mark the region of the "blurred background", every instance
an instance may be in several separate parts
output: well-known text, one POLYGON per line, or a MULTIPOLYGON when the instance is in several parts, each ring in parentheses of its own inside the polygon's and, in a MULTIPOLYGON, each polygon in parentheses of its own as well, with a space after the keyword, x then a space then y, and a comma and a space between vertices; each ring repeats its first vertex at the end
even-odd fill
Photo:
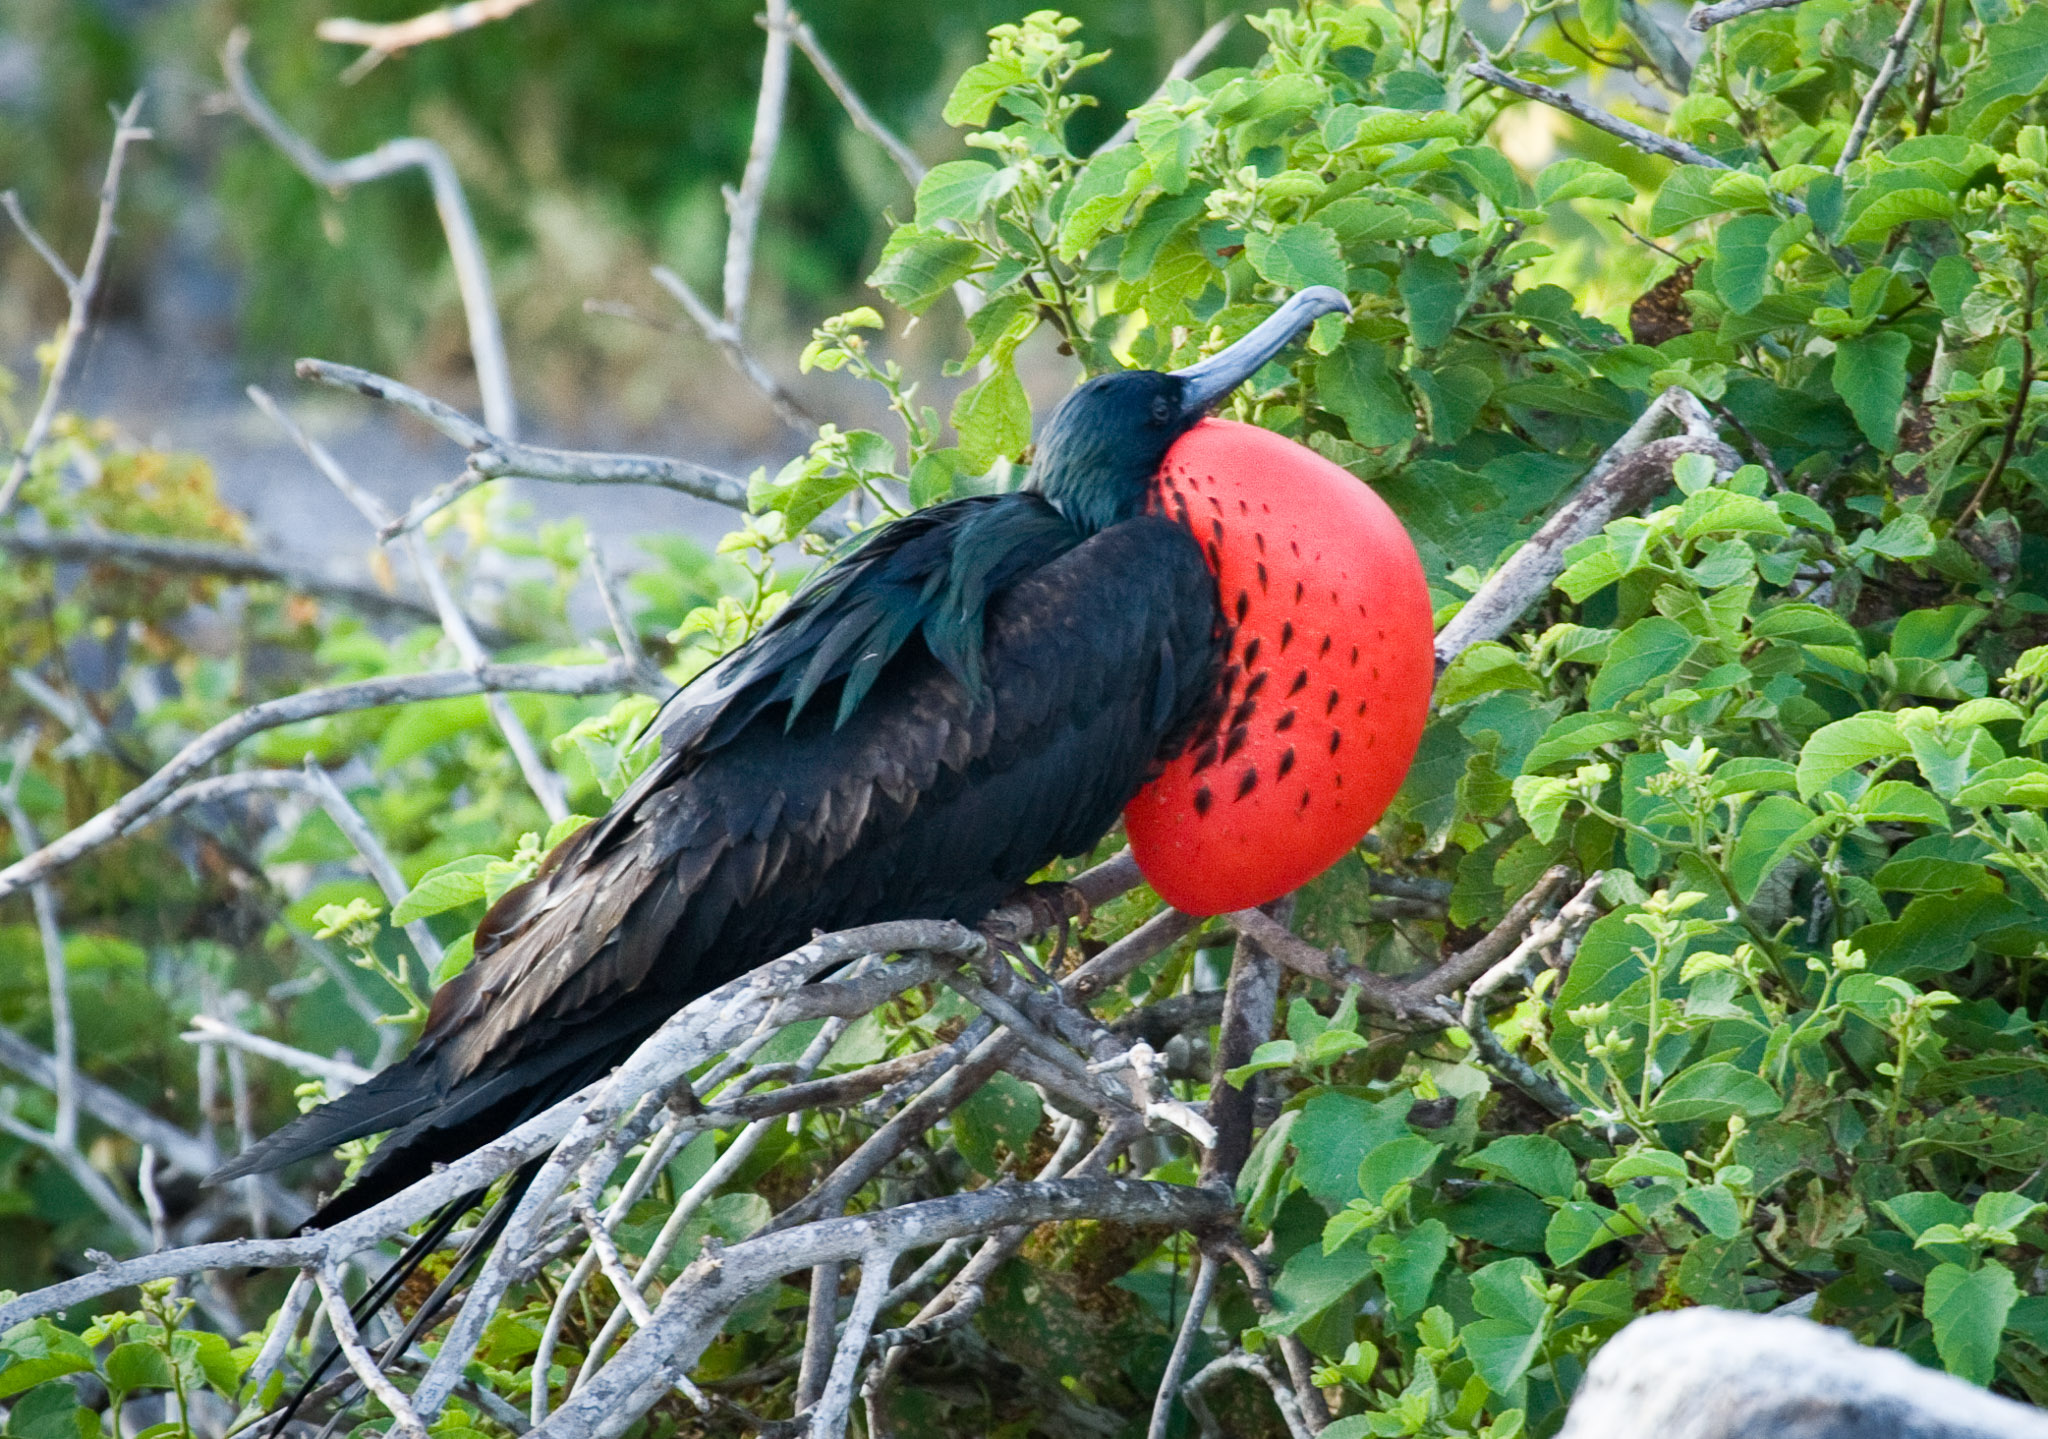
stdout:
MULTIPOLYGON (((757 0, 540 0, 502 21, 398 55, 352 78, 360 48, 315 39, 315 23, 335 13, 377 22, 419 13, 417 0, 0 0, 0 176, 63 254, 83 253, 112 125, 108 101, 143 89, 155 141, 136 150, 109 278, 69 406, 112 421, 129 441, 206 455, 226 500, 250 516, 257 535, 294 553, 360 560, 370 545, 360 519, 249 404, 241 388, 253 380, 278 393, 369 487, 397 502, 455 474, 461 455, 421 426, 291 378, 291 359, 311 354, 396 375, 476 413, 478 398, 454 276, 424 176, 414 171, 333 196, 308 182, 226 102, 219 52, 235 25, 251 27, 250 70, 284 118, 333 158, 354 156, 404 134, 432 138, 448 150, 469 194, 502 310, 525 439, 679 454, 741 475, 799 452, 812 436, 784 426, 648 276, 655 263, 671 267, 716 302, 727 225, 720 187, 738 182, 752 131, 762 52, 757 0), (654 324, 585 311, 585 301, 624 303, 654 324)), ((798 55, 762 227, 746 330, 749 346, 825 415, 852 424, 879 419, 873 388, 831 374, 796 378, 795 357, 818 319, 873 297, 862 285, 886 232, 884 212, 908 216, 910 187, 879 145, 856 130, 808 62, 798 55)), ((873 110, 929 163, 965 154, 939 114, 954 77, 985 51, 987 28, 1024 13, 1015 0, 892 0, 825 5, 803 16, 873 110)), ((1229 5, 1178 0, 1081 0, 1066 7, 1112 59, 1082 77, 1101 103, 1076 123, 1077 151, 1093 147, 1229 5)), ((730 512, 664 492, 529 487, 540 517, 578 512, 606 539, 677 528, 708 540, 734 522, 730 512)), ((0 353, 21 376, 63 312, 63 293, 48 269, 10 232, 0 248, 0 353)), ((1071 384, 1072 366, 1046 348, 1025 371, 1035 399, 1048 402, 1071 384)), ((893 341, 912 373, 936 375, 944 325, 893 341)), ((1239 26, 1210 63, 1244 63, 1258 52, 1258 36, 1239 26)))

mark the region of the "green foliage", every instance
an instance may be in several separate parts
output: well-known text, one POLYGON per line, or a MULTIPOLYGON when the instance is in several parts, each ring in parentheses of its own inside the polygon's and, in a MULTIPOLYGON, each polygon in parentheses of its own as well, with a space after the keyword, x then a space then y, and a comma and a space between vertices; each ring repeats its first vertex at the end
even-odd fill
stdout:
MULTIPOLYGON (((1468 40, 1532 82, 1568 80, 1580 31, 1620 55, 1637 7, 1537 0, 1469 37, 1456 8, 1401 1, 1251 16, 1264 53, 1165 84, 1118 147, 1078 86, 1099 72, 1089 30, 1049 11, 1000 27, 944 105, 965 152, 931 169, 871 269, 879 299, 820 324, 801 362, 875 385, 891 416, 880 430, 825 426, 804 454, 750 484, 751 516, 712 556, 650 540, 640 624, 679 680, 752 635, 787 599, 792 541, 836 506, 860 524, 1018 481, 1031 420, 1017 355, 1039 332, 1086 370, 1185 364, 1236 338, 1302 284, 1340 284, 1355 303, 1230 400, 1232 415, 1290 434, 1376 487, 1412 528, 1446 619, 1667 386, 1707 402, 1747 461, 1728 474, 1691 455, 1666 494, 1580 543, 1540 605, 1447 670, 1413 775, 1371 845, 1301 892, 1301 931, 1384 975, 1424 970, 1496 922, 1553 865, 1601 877, 1599 919, 1553 946, 1528 986, 1496 991, 1490 1038, 1569 1101, 1561 1117, 1497 1074, 1461 1030, 1383 1026, 1359 996, 1292 979, 1276 1034, 1227 1077, 1273 1101, 1236 1186, 1246 1234, 1274 1264, 1270 1310, 1225 1281, 1203 1344, 1303 1345, 1336 1415, 1330 1437, 1553 1434, 1591 1353, 1635 1314, 1692 1303, 1765 1311, 1786 1304, 1982 1384, 2048 1402, 2048 1301, 2029 1292, 2048 1243, 2039 1194, 2048 1141, 2040 961, 2048 935, 2048 466, 2037 446, 2041 263, 2048 248, 2048 34, 2039 8, 1931 6, 1860 154, 1839 162, 1900 9, 1818 0, 1718 26, 1660 125, 1729 167, 1672 166, 1583 128, 1557 134, 1460 70, 1468 40), (950 364, 973 379, 943 419, 875 334, 909 316, 941 328, 962 281, 978 291, 950 364)), ((251 743, 270 762, 351 766, 351 790, 413 886, 390 918, 433 925, 449 961, 427 981, 324 819, 304 819, 265 858, 310 873, 232 963, 248 987, 328 927, 403 1021, 468 958, 467 930, 554 842, 479 704, 459 701, 302 724, 251 743)), ((982 1333, 1009 1360, 1140 1426, 1185 1299, 1179 1241, 1091 1232, 1035 1244, 992 1281, 982 1333)), ((82 637, 128 626, 180 680, 135 726, 157 751, 291 677, 367 678, 433 663, 437 641, 256 605, 263 664, 197 654, 173 625, 210 596, 184 584, 63 594, 51 621, 9 577, 0 619, 39 665, 82 637)), ((860 1200, 877 1206, 1018 1174, 1047 1153, 1048 1115, 1033 1088, 998 1075, 860 1200)), ((664 1280, 711 1238, 740 1238, 866 1134, 865 1118, 815 1111, 760 1141, 662 1264, 664 1280)), ((199 474, 77 431, 65 442, 110 462, 80 491, 40 473, 35 504, 186 535, 216 521, 199 474)), ((645 701, 531 704, 585 814, 600 811, 636 774, 645 701)), ((462 562, 501 549, 529 565, 520 656, 554 654, 574 546, 466 502, 448 522, 462 562)), ((699 1371, 773 1404, 807 1300, 792 1288, 736 1311, 699 1371)), ((153 929, 164 901, 111 862, 67 874, 67 917, 187 966, 229 961, 153 929)), ((1058 1406, 1027 1386, 972 1399, 939 1384, 891 1398, 904 1434, 1061 1432, 1058 1406)), ((842 1036, 820 1074, 904 1056, 954 1037, 971 1011, 946 991, 913 991, 842 1036)), ((8 1335, 22 1430, 83 1426, 67 1376, 115 1359, 53 1328, 38 1348, 8 1335)), ((478 1372, 523 1407, 555 1270, 494 1323, 478 1372)), ((1104 1017, 1216 985, 1223 953, 1203 934, 1151 962, 1102 1005, 1104 1017)), ((110 764, 47 747, 24 801, 54 828, 72 794, 94 809, 124 783, 110 764)), ((619 1235, 637 1253, 734 1136, 716 1135, 679 1154, 619 1235)), ((33 935, 0 930, 4 1018, 42 1023, 33 935)), ((287 1037, 365 1029, 318 992, 252 1006, 287 1037)), ((154 1064, 190 1006, 166 983, 136 1025, 154 1064)), ((1156 902, 1134 895, 1097 917, 1090 942, 1127 934, 1156 902)), ((1270 1427, 1262 1391, 1222 1385, 1215 1405, 1270 1427)), ((1158 1178, 1194 1177, 1185 1141, 1160 1139, 1158 1178)), ((127 870, 176 873, 157 842, 130 841, 127 870)), ((583 1361, 588 1324, 556 1350, 557 1391, 583 1361)), ((756 1063, 793 1060, 814 1029, 779 1037, 756 1063)), ((185 877, 172 899, 197 914, 214 892, 185 877)), ((1175 1096, 1202 1102, 1206 1067, 1189 1067, 1175 1096)))

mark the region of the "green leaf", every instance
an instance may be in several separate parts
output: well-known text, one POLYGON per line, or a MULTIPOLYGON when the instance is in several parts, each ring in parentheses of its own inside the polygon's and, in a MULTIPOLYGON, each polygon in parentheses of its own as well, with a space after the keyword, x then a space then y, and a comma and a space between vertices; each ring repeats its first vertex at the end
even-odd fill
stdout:
POLYGON ((191 1361, 196 1363, 208 1384, 224 1397, 232 1399, 238 1390, 243 1367, 236 1362, 232 1348, 224 1336, 208 1331, 187 1331, 179 1334, 175 1341, 182 1357, 189 1344, 191 1361))
POLYGON ((80 1407, 75 1389, 68 1383, 59 1380, 48 1382, 29 1390, 12 1405, 5 1432, 16 1439, 84 1439, 98 1432, 97 1415, 80 1407))
POLYGON ((1917 822, 1940 826, 1948 824, 1948 811, 1940 800, 1921 786, 1901 780, 1883 780, 1873 783, 1851 808, 1858 818, 1873 822, 1917 822))
POLYGON ((400 926, 481 900, 486 896, 484 873, 498 858, 490 855, 471 855, 440 865, 423 876, 392 910, 391 923, 400 926))
POLYGON ((388 770, 460 734, 486 727, 490 721, 484 698, 479 695, 418 702, 405 706, 384 730, 378 746, 378 767, 388 770))
POLYGON ((0 1371, 0 1399, 6 1399, 47 1381, 74 1373, 91 1372, 94 1367, 90 1359, 74 1354, 60 1352, 15 1360, 0 1371))
POLYGON ((1768 285, 1773 262, 1769 242, 1780 221, 1774 214, 1742 215, 1725 223, 1717 232, 1713 276, 1714 289, 1734 313, 1745 316, 1757 307, 1768 285))
POLYGON ((985 125, 994 105, 1007 89, 1026 84, 1029 78, 1020 57, 1005 56, 973 65, 963 72, 951 93, 942 112, 944 122, 952 127, 985 125))
POLYGON ((1069 192, 1056 245, 1062 258, 1073 260, 1095 243, 1103 232, 1118 223, 1151 179, 1151 168, 1138 148, 1122 145, 1091 160, 1069 192))
POLYGON ((1952 1262, 1936 1266, 1925 1282, 1923 1312, 1933 1330, 1935 1345, 1944 1367, 1953 1375, 1981 1386, 1988 1386, 1994 1376, 1998 1351, 2007 1318, 2020 1291, 2011 1271, 1996 1261, 1986 1260, 1974 1272, 1952 1262))
POLYGON ((1314 374, 1315 403, 1342 418, 1354 442, 1372 449, 1407 443, 1415 434, 1414 409, 1390 372, 1388 351, 1385 345, 1352 339, 1318 362, 1314 374))
POLYGON ((1802 747, 1797 772, 1799 794, 1808 800, 1840 776, 1865 763, 1896 760, 1907 751, 1894 717, 1887 713, 1867 712, 1822 726, 1811 735, 1802 747))
POLYGON ((1358 1174, 1359 1191, 1364 1199, 1375 1206, 1384 1205, 1390 1191, 1397 1185, 1411 1183, 1429 1170, 1443 1146, 1410 1135, 1396 1138, 1374 1147, 1361 1162, 1358 1174))
POLYGON ((1576 1192, 1578 1177, 1576 1161, 1561 1143, 1545 1135, 1516 1135, 1496 1139, 1482 1150, 1459 1161, 1459 1167, 1474 1169, 1509 1181, 1545 1198, 1566 1200, 1576 1192))
POLYGON ((1956 794, 1955 801, 1960 807, 1977 808, 1998 805, 2020 805, 2032 808, 2048 808, 2048 764, 2028 758, 2010 758, 1993 764, 1977 772, 1956 794))
POLYGON ((1237 1181, 1235 1197, 1244 1210, 1246 1225, 1267 1223, 1283 1194, 1283 1177, 1288 1172, 1287 1153, 1291 1132, 1302 1114, 1298 1109, 1284 1113, 1260 1135, 1237 1181))
POLYGON ((967 473, 985 474, 999 458, 1020 456, 1031 441, 1031 412, 1029 400, 1012 364, 1000 363, 988 376, 961 394, 954 406, 951 418, 958 435, 961 466, 967 473))
POLYGON ((1521 775, 1511 782, 1511 794, 1517 809, 1539 843, 1548 844, 1555 838, 1572 798, 1569 782, 1560 777, 1521 775))
POLYGON ((1599 745, 1637 738, 1644 722, 1634 715, 1598 710, 1565 715, 1553 723, 1524 759, 1523 768, 1526 773, 1541 770, 1562 762, 1585 760, 1599 745))
POLYGON ((1724 762, 1715 769, 1711 777, 1712 793, 1718 797, 1732 797, 1736 795, 1777 790, 1789 791, 1796 788, 1795 769, 1789 762, 1767 757, 1737 757, 1724 762))
POLYGON ((1274 1311, 1261 1326, 1271 1334, 1290 1334, 1334 1304, 1373 1272, 1373 1259, 1365 1245, 1345 1245, 1325 1255, 1320 1245, 1312 1243, 1297 1251, 1287 1262, 1273 1285, 1274 1311))
POLYGON ((1688 658, 1699 642, 1698 637, 1674 620, 1660 615, 1647 617, 1626 628, 1610 646, 1607 656, 1588 691, 1587 702, 1592 710, 1607 709, 1655 681, 1669 676, 1688 658))
POLYGON ((972 221, 978 219, 991 204, 1016 183, 1017 173, 1014 169, 998 169, 980 160, 960 160, 935 165, 918 184, 916 195, 915 224, 929 227, 940 221, 972 221))
POLYGON ((1952 132, 1983 139, 2048 82, 2048 13, 2038 6, 2022 6, 2017 19, 1987 27, 1983 39, 1985 64, 1967 82, 1960 102, 1950 111, 1947 122, 1952 132))
POLYGON ((1825 821, 1797 800, 1782 794, 1769 794, 1745 813, 1727 857, 1728 874, 1742 904, 1750 903, 1761 883, 1790 855, 1824 827, 1825 821))
POLYGON ((920 458, 912 468, 909 485, 911 504, 919 509, 951 498, 957 475, 958 450, 951 448, 930 451, 920 458))
POLYGON ((1724 212, 1727 206, 1712 196, 1711 189, 1721 172, 1701 166, 1680 166, 1670 174, 1659 189, 1652 205, 1648 227, 1653 236, 1667 235, 1689 224, 1724 212))
POLYGON ((1451 1250, 1451 1234, 1439 1219, 1427 1219, 1402 1235, 1379 1234, 1367 1245, 1384 1289, 1397 1316, 1405 1319, 1420 1313, 1427 1306, 1436 1275, 1451 1250))
POLYGON ((1933 219, 1952 219, 1956 213, 1955 201, 1946 191, 1930 187, 1918 186, 1885 190, 1858 211, 1852 202, 1850 222, 1841 237, 1844 243, 1880 242, 1898 225, 1913 221, 1933 219))
POLYGON ((1635 190, 1624 175, 1592 160, 1569 158, 1551 161, 1538 173, 1535 183, 1535 195, 1539 207, 1576 198, 1595 198, 1627 203, 1635 199, 1635 190))
POLYGON ((1168 195, 1179 195, 1188 187, 1191 169, 1213 129, 1204 117, 1182 115, 1169 106, 1148 105, 1135 112, 1137 146, 1149 164, 1154 182, 1168 195))
POLYGON ((1547 1307, 1542 1273, 1531 1260, 1514 1257, 1486 1265, 1471 1275, 1473 1303, 1486 1318, 1464 1326, 1458 1333, 1477 1374, 1498 1395, 1511 1390, 1538 1356, 1544 1335, 1547 1307))
POLYGON ((1972 1220, 1986 1231, 2012 1231, 2042 1209, 2044 1204, 2017 1192, 2005 1191, 1991 1191, 1979 1196, 1973 1207, 1972 1220))
POLYGON ((1423 112, 1364 106, 1347 106, 1334 113, 1325 139, 1333 151, 1359 146, 1379 146, 1416 142, 1439 138, 1464 139, 1469 125, 1460 115, 1450 112, 1423 112))
POLYGON ((1889 452, 1896 447, 1900 415, 1906 387, 1906 364, 1911 348, 1911 340, 1901 332, 1884 330, 1838 340, 1831 377, 1834 389, 1848 405, 1865 437, 1881 451, 1889 452))
POLYGON ((1592 1201, 1572 1200, 1562 1204, 1552 1216, 1545 1234, 1545 1253, 1554 1265, 1569 1265, 1601 1245, 1639 1232, 1639 1227, 1626 1216, 1592 1201))
POLYGON ((1342 291, 1348 286, 1348 270, 1336 234, 1324 224, 1309 220, 1269 233, 1255 230, 1246 236, 1246 256, 1263 279, 1296 290, 1314 285, 1327 285, 1342 291))
POLYGON ((1989 885, 1956 894, 1925 894, 1911 901, 1896 920, 1866 925, 1853 936, 1876 974, 1912 979, 1953 972, 1971 962, 1975 942, 1985 935, 2028 921, 2027 911, 1989 885))
POLYGON ((1689 1213, 1711 1234, 1720 1239, 1731 1239, 1737 1236, 1742 1227, 1739 1203, 1734 1193, 1724 1185, 1716 1183, 1690 1190, 1680 1200, 1689 1213))
POLYGON ((1956 604, 1936 608, 1912 610, 1900 617, 1894 628, 1889 649, 1894 657, 1945 660, 1955 655, 1964 639, 1989 616, 1980 605, 1956 604))
POLYGON ((474 933, 465 933, 445 948, 442 961, 435 969, 430 981, 435 990, 464 971, 474 959, 474 933))
POLYGON ((1425 202, 1419 205, 1408 205, 1361 197, 1353 197, 1336 201, 1315 212, 1314 220, 1330 227, 1346 250, 1374 243, 1384 243, 1421 238, 1450 231, 1452 225, 1425 202))
POLYGON ((1724 1062, 1709 1062, 1682 1071, 1661 1088, 1650 1109, 1650 1119, 1660 1123, 1725 1120, 1739 1114, 1751 1119, 1776 1113, 1783 1103, 1774 1089, 1761 1076, 1724 1062))
POLYGON ((998 1173, 997 1143, 1006 1144, 1013 1152, 1021 1154, 1044 1118, 1042 1105, 1036 1091, 1022 1081, 999 1071, 954 1112, 951 1123, 956 1148, 978 1172, 993 1177, 998 1173))
POLYGON ((1249 1079, 1258 1074, 1270 1070, 1293 1067, 1298 1057, 1298 1049, 1294 1040, 1269 1040, 1256 1047, 1247 1063, 1228 1070, 1224 1078, 1233 1087, 1242 1088, 1249 1079))
POLYGON ((866 281, 894 303, 914 314, 920 314, 940 295, 969 274, 982 254, 978 246, 963 237, 912 226, 900 226, 889 235, 876 268, 866 281))
POLYGON ((1441 347, 1450 337, 1465 307, 1466 281, 1454 262, 1426 252, 1409 257, 1398 270, 1397 285, 1406 307, 1411 335, 1417 348, 1430 351, 1441 347))
POLYGON ((130 1394, 142 1389, 169 1389, 175 1385, 168 1359, 156 1344, 144 1342, 128 1342, 115 1346, 104 1363, 104 1373, 109 1387, 119 1393, 130 1394))
POLYGON ((1404 1119, 1413 1099, 1404 1096, 1377 1103, 1336 1091, 1316 1093, 1301 1110, 1291 1138, 1298 1153, 1294 1172, 1312 1197, 1328 1210, 1335 1211, 1359 1195, 1358 1176, 1366 1155, 1381 1145, 1408 1133, 1404 1119))

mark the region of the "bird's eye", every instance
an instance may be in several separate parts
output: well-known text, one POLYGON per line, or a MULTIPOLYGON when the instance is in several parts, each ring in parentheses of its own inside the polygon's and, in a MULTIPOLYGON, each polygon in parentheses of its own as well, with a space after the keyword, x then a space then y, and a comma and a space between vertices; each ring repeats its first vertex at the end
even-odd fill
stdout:
POLYGON ((1172 406, 1165 396, 1158 396, 1153 399, 1151 407, 1151 418, 1155 424, 1166 424, 1172 417, 1172 406))

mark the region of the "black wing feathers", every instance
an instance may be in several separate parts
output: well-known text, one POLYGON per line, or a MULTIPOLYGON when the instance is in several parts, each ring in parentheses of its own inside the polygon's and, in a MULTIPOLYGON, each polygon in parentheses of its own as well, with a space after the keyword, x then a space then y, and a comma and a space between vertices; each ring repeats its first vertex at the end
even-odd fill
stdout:
POLYGON ((665 750, 605 817, 558 846, 535 879, 505 895, 477 931, 475 963, 436 995, 426 1030, 411 1054, 361 1088, 284 1128, 222 1173, 271 1169, 353 1137, 397 1126, 365 1171, 320 1217, 330 1223, 480 1144, 601 1075, 685 1002, 824 931, 895 917, 953 918, 972 923, 1054 857, 1091 849, 1146 778, 1185 741, 1214 692, 1221 628, 1213 581, 1188 533, 1164 519, 1133 519, 1085 539, 1043 501, 1024 495, 952 502, 898 523, 806 588, 760 636, 683 691, 660 720, 665 750))

